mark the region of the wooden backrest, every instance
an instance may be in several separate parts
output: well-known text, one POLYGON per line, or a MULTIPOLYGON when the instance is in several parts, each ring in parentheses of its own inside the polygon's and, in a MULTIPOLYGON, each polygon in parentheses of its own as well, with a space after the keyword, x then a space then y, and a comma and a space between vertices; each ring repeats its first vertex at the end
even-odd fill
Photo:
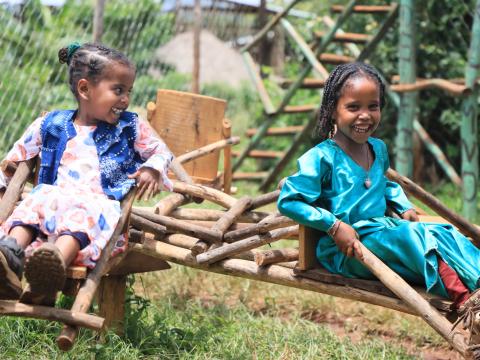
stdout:
MULTIPOLYGON (((156 103, 153 109, 149 109, 149 121, 176 157, 201 147, 225 138, 224 133, 224 118, 227 101, 216 98, 172 90, 160 89, 157 93, 156 103)), ((217 176, 220 151, 216 151, 208 155, 184 164, 184 168, 194 181, 205 183, 214 182, 217 176)))

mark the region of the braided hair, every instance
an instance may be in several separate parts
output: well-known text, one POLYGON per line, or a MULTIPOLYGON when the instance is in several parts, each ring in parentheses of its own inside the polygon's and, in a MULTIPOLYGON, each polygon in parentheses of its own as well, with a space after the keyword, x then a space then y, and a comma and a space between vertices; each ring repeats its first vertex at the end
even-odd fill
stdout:
POLYGON ((113 63, 119 63, 129 67, 135 69, 134 65, 124 54, 117 50, 109 48, 100 44, 88 43, 81 45, 77 43, 73 43, 66 47, 60 49, 58 53, 59 62, 68 64, 68 79, 70 89, 76 98, 78 98, 77 84, 79 80, 83 78, 96 83, 100 81, 106 68, 113 63))
POLYGON ((334 136, 334 123, 333 114, 337 106, 338 100, 342 94, 346 83, 353 78, 362 77, 369 78, 378 84, 380 101, 380 108, 382 109, 385 103, 385 86, 378 72, 373 66, 359 62, 338 65, 330 74, 325 83, 321 106, 317 115, 317 122, 314 134, 321 141, 334 136))

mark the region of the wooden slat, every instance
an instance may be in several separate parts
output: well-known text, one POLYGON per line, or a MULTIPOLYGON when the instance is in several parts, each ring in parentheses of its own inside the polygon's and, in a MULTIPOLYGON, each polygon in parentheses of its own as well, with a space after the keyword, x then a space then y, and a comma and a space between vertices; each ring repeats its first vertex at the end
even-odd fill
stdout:
POLYGON ((335 65, 348 63, 356 61, 355 60, 355 58, 349 56, 333 54, 331 53, 324 53, 319 56, 319 60, 324 63, 333 64, 335 65))
MULTIPOLYGON (((300 87, 304 89, 319 89, 324 87, 325 81, 320 79, 311 78, 307 78, 303 80, 303 82, 300 87)), ((289 79, 279 79, 278 82, 279 86, 283 88, 288 88, 294 81, 295 80, 289 79)))
POLYGON ((283 110, 280 112, 289 114, 302 113, 311 112, 317 109, 318 105, 312 104, 309 104, 305 105, 293 105, 285 106, 283 110))
MULTIPOLYGON (((283 152, 279 151, 259 150, 253 150, 248 153, 248 157, 253 158, 263 158, 272 159, 281 158, 284 154, 283 152)), ((231 154, 235 157, 239 155, 240 153, 236 151, 235 151, 231 154)))
MULTIPOLYGON (((392 6, 384 5, 380 6, 374 5, 357 5, 353 7, 353 12, 358 13, 387 13, 392 10, 392 6)), ((340 5, 333 5, 330 10, 334 13, 339 13, 343 12, 344 8, 344 6, 340 5)))
MULTIPOLYGON (((323 283, 348 286, 354 288, 368 291, 374 293, 394 298, 398 298, 388 288, 379 281, 371 280, 349 278, 339 275, 330 273, 319 265, 317 261, 315 269, 304 271, 299 270, 298 267, 294 269, 294 274, 297 276, 319 281, 323 283)), ((416 286, 415 290, 421 294, 429 303, 440 311, 444 312, 448 312, 452 311, 452 301, 438 296, 427 293, 422 289, 416 286)))
MULTIPOLYGON (((156 109, 152 117, 151 125, 165 142, 174 155, 178 156, 223 139, 223 122, 226 106, 225 100, 190 93, 161 89, 157 91, 156 109)), ((189 175, 214 180, 217 176, 219 155, 217 151, 183 165, 189 175)))
MULTIPOLYGON (((366 34, 358 33, 347 33, 349 32, 341 33, 337 32, 334 37, 333 41, 340 42, 358 43, 359 44, 367 43, 371 38, 371 36, 366 34)), ((323 37, 326 33, 319 31, 315 31, 317 32, 314 32, 315 37, 319 38, 323 37)))
MULTIPOLYGON (((279 136, 294 135, 299 132, 303 131, 303 126, 287 126, 289 127, 273 128, 269 128, 265 135, 268 136, 279 136)), ((248 129, 246 133, 246 136, 250 137, 254 136, 257 132, 257 129, 248 129)))
POLYGON ((268 172, 235 172, 233 175, 233 180, 263 180, 268 174, 268 172))

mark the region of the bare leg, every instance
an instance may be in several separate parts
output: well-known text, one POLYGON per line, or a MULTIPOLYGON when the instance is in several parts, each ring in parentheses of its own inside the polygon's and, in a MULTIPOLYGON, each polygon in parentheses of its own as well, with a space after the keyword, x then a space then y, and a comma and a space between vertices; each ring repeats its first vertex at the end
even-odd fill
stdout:
POLYGON ((33 241, 35 231, 31 227, 25 226, 15 226, 10 230, 9 235, 15 238, 17 243, 20 247, 24 249, 33 241))
POLYGON ((80 249, 80 246, 77 240, 73 236, 67 235, 62 235, 56 240, 55 244, 60 251, 66 266, 68 267, 75 258, 77 254, 80 249))

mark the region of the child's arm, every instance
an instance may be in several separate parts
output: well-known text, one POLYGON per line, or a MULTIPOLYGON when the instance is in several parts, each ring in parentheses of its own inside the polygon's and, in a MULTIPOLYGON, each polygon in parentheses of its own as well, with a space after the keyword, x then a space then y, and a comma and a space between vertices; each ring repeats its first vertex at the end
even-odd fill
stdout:
POLYGON ((322 186, 324 182, 328 182, 331 175, 331 166, 318 149, 314 148, 301 157, 297 162, 298 168, 298 172, 285 180, 277 204, 278 210, 283 214, 291 218, 301 224, 326 232, 334 225, 337 219, 331 212, 323 208, 318 204, 322 194, 322 186))
MULTIPOLYGON (((40 117, 35 120, 26 130, 19 140, 16 141, 11 149, 7 154, 4 161, 18 162, 27 160, 33 158, 39 154, 41 149, 41 137, 40 128, 44 117, 40 117)), ((0 189, 6 188, 13 174, 7 174, 0 170, 0 189)))
POLYGON ((169 167, 173 159, 173 155, 167 147, 165 143, 155 135, 149 125, 139 119, 137 123, 137 137, 134 144, 135 150, 145 162, 136 173, 129 176, 131 178, 136 178, 138 187, 137 198, 143 197, 147 199, 159 192, 161 188, 173 191, 173 184, 167 176, 169 167))
POLYGON ((339 220, 328 210, 319 206, 318 202, 322 194, 322 184, 329 181, 331 174, 331 167, 329 163, 315 147, 298 160, 298 172, 294 175, 287 178, 282 188, 277 205, 280 212, 285 215, 304 225, 320 230, 327 233, 334 240, 341 252, 350 257, 354 255, 354 251, 362 257, 361 249, 358 245, 358 235, 354 229, 349 225, 339 220))
MULTIPOLYGON (((395 182, 386 179, 385 199, 386 199, 388 205, 392 207, 402 218, 411 221, 418 221, 418 216, 415 211, 413 206, 408 199, 401 186, 395 182)), ((386 172, 390 166, 388 154, 386 146, 382 141, 383 147, 384 171, 386 172)))

